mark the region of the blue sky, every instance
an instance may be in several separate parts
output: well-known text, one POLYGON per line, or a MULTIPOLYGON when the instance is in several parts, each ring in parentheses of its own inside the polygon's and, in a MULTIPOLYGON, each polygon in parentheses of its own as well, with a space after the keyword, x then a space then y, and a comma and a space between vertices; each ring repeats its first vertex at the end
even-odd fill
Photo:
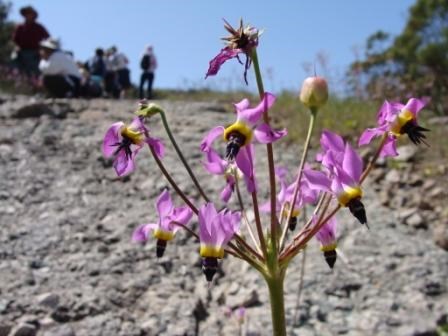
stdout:
MULTIPOLYGON (((342 80, 345 69, 355 58, 355 48, 362 55, 366 38, 379 29, 398 34, 403 29, 410 7, 415 0, 317 0, 297 1, 279 0, 273 1, 239 0, 216 1, 196 0, 126 0, 84 0, 74 1, 46 0, 12 0, 13 8, 10 18, 20 22, 19 7, 30 4, 39 11, 39 21, 47 27, 51 35, 62 40, 63 48, 74 51, 76 59, 85 60, 92 55, 95 48, 99 46, 106 48, 115 45, 131 59, 130 67, 133 81, 137 82, 140 74, 139 59, 146 45, 153 44, 159 63, 159 68, 156 74, 155 86, 165 88, 201 88, 205 86, 222 89, 236 89, 242 87, 242 69, 236 61, 226 62, 218 78, 203 80, 210 59, 215 56, 223 45, 219 38, 226 35, 222 23, 223 18, 236 25, 241 16, 245 22, 264 30, 259 47, 260 64, 266 74, 265 85, 267 90, 298 89, 304 78, 312 73, 313 64, 317 64, 317 73, 330 75, 337 84, 342 80), (319 54, 326 56, 329 70, 322 68, 317 60, 319 54)), ((254 88, 254 80, 249 77, 250 88, 254 88)))

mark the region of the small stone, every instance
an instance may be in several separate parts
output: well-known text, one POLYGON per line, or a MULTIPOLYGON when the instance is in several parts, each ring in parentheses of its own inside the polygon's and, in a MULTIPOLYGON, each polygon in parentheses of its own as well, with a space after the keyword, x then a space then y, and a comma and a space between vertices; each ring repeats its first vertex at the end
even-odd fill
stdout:
POLYGON ((45 293, 37 297, 39 305, 52 309, 56 309, 59 303, 60 299, 59 295, 52 293, 45 293))
POLYGON ((427 226, 422 216, 418 213, 414 213, 414 214, 405 220, 405 223, 410 226, 416 228, 427 228, 427 226))
POLYGON ((24 324, 20 324, 16 329, 11 332, 11 336, 36 336, 37 334, 37 328, 35 325, 28 323, 22 323, 24 324))
POLYGON ((399 219, 406 221, 406 220, 417 212, 417 209, 415 208, 410 208, 412 209, 407 209, 401 210, 398 214, 399 219))
POLYGON ((447 251, 448 251, 448 222, 439 222, 435 227, 433 231, 433 238, 436 244, 443 249, 447 251))
POLYGON ((394 183, 399 183, 400 181, 400 174, 397 170, 393 169, 387 173, 385 177, 385 179, 387 182, 394 183))
POLYGON ((59 326, 50 329, 43 334, 43 336, 76 336, 74 329, 69 325, 61 325, 63 326, 59 326))
POLYGON ((67 307, 63 306, 58 306, 55 311, 52 312, 50 316, 56 321, 61 323, 65 323, 69 321, 70 319, 69 310, 67 307))
POLYGON ((0 336, 8 336, 12 328, 12 326, 7 324, 0 324, 0 336))

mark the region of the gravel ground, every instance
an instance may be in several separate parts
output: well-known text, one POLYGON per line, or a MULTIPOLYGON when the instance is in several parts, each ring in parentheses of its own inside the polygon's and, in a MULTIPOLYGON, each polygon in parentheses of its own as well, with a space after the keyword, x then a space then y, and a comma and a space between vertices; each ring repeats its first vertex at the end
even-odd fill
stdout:
MULTIPOLYGON (((99 335, 237 335, 239 326, 235 318, 225 316, 225 307, 247 306, 246 321, 242 328, 245 335, 267 335, 271 333, 269 303, 263 280, 256 272, 232 257, 225 258, 212 286, 208 286, 201 272, 197 240, 181 231, 173 243, 169 244, 163 258, 157 260, 153 240, 145 246, 134 245, 130 239, 133 229, 139 224, 156 220, 154 201, 162 189, 168 186, 147 152, 143 150, 137 159, 138 170, 128 178, 120 180, 115 177, 110 161, 103 159, 100 149, 103 135, 110 124, 119 120, 128 121, 135 106, 134 102, 104 100, 80 101, 33 101, 26 97, 5 98, 0 107, 0 335, 90 336, 99 335)), ((300 254, 290 266, 286 281, 286 310, 289 335, 436 335, 437 326, 448 322, 448 253, 433 242, 427 223, 430 214, 400 205, 392 205, 380 195, 371 182, 364 198, 371 230, 359 225, 345 210, 338 215, 342 228, 339 246, 345 257, 330 272, 314 240, 307 248, 305 273, 300 308, 296 309, 301 259, 300 254)), ((220 178, 207 176, 201 165, 200 141, 210 127, 229 123, 232 117, 215 103, 193 103, 161 101, 179 143, 207 193, 216 199, 223 182, 220 178)), ((199 198, 170 147, 164 162, 180 185, 194 201, 199 198)), ((276 162, 293 165, 298 163, 300 151, 284 147, 281 143, 276 146, 276 162)), ((382 183, 383 189, 395 182, 381 178, 391 172, 379 168, 374 174, 382 183)), ((156 117, 149 123, 154 135, 166 138, 156 117)), ((263 187, 267 170, 260 158, 258 181, 263 187)), ((411 188, 401 192, 411 195, 419 190, 411 188)))

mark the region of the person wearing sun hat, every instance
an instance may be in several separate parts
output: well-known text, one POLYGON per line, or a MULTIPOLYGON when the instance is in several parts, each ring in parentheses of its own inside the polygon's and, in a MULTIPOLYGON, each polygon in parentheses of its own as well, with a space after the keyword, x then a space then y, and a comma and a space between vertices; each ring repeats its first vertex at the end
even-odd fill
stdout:
POLYGON ((68 55, 60 49, 59 42, 53 38, 48 38, 40 43, 40 52, 41 60, 39 64, 39 68, 42 73, 43 84, 50 97, 60 98, 69 97, 76 97, 79 95, 81 76, 79 69, 74 60, 68 55))
POLYGON ((24 17, 25 21, 22 23, 17 25, 13 33, 12 39, 16 47, 17 55, 16 63, 20 71, 29 76, 36 75, 39 73, 38 67, 39 61, 39 46, 40 42, 46 39, 50 36, 46 28, 36 21, 38 14, 34 8, 30 6, 20 8, 20 14, 24 17))

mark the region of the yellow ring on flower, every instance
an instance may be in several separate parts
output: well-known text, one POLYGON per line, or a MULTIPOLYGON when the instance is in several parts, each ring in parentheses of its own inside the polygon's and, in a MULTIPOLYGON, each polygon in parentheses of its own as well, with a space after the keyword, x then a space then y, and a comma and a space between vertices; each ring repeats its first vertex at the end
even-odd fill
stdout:
POLYGON ((335 243, 327 245, 324 246, 321 246, 320 249, 322 252, 328 252, 336 250, 337 246, 337 244, 335 243))
POLYGON ((251 142, 253 134, 253 129, 243 122, 239 121, 238 121, 233 124, 227 127, 224 131, 223 136, 225 141, 228 141, 229 139, 230 134, 234 132, 238 133, 244 136, 244 141, 243 146, 247 145, 251 142))
POLYGON ((124 126, 121 131, 121 135, 125 138, 129 139, 133 144, 140 144, 144 141, 144 137, 142 133, 143 132, 136 131, 130 128, 130 127, 124 126))
POLYGON ((174 237, 174 233, 169 231, 165 231, 158 228, 153 231, 153 236, 157 239, 168 241, 172 240, 174 237))
POLYGON ((396 136, 400 136, 401 134, 401 130, 404 125, 410 121, 414 119, 414 115, 408 110, 404 110, 402 111, 401 111, 392 125, 390 131, 396 136))
POLYGON ((224 249, 221 247, 214 246, 208 245, 201 245, 200 248, 200 256, 205 258, 208 257, 217 258, 222 259, 224 256, 224 249))
POLYGON ((357 198, 361 198, 363 194, 361 188, 359 187, 354 187, 356 188, 350 187, 346 187, 342 193, 338 195, 338 199, 339 203, 343 206, 347 206, 348 203, 352 200, 357 198))

